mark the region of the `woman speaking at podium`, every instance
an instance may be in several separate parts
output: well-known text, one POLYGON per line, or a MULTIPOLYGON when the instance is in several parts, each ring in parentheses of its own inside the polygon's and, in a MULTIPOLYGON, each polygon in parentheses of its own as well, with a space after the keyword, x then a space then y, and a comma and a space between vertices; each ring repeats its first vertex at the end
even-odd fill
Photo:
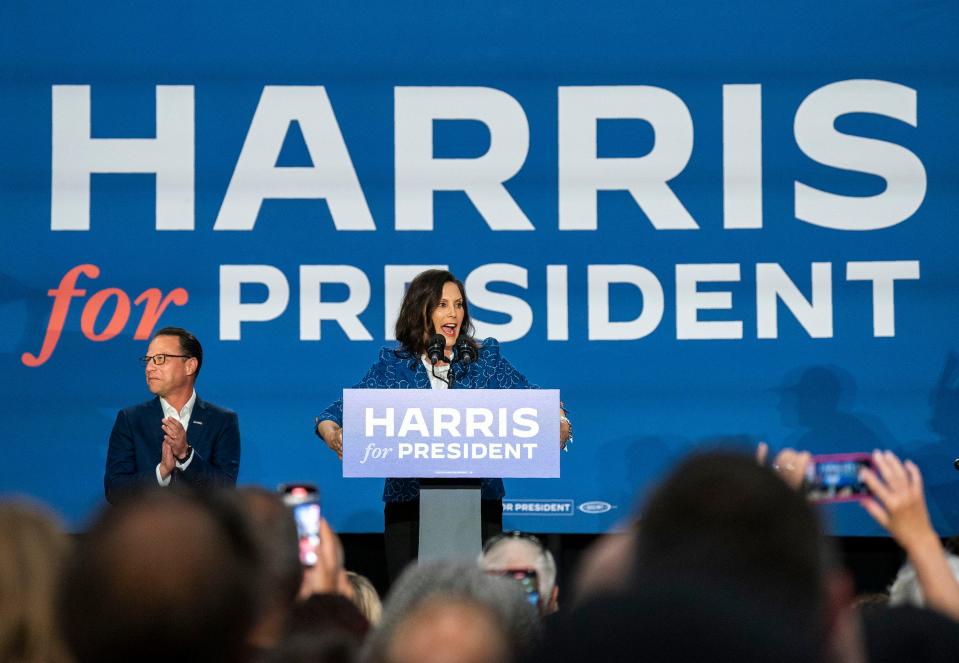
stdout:
MULTIPOLYGON (((458 389, 512 389, 535 388, 501 355, 499 343, 491 337, 479 342, 474 337, 464 285, 449 271, 432 269, 422 272, 411 282, 402 303, 395 330, 398 346, 381 348, 378 360, 354 388, 425 389, 450 389, 451 363, 455 363, 452 386, 458 389), (456 359, 470 358, 468 364, 456 359)), ((390 577, 395 579, 406 564, 417 557, 419 509, 419 479, 386 479, 383 496, 386 552, 390 577)), ((482 535, 484 540, 502 530, 502 499, 505 493, 502 480, 498 478, 482 479, 481 490, 482 535)), ((316 432, 342 460, 343 438, 342 426, 343 404, 339 398, 319 416, 316 432)), ((563 448, 572 435, 565 411, 561 409, 560 443, 563 448)))

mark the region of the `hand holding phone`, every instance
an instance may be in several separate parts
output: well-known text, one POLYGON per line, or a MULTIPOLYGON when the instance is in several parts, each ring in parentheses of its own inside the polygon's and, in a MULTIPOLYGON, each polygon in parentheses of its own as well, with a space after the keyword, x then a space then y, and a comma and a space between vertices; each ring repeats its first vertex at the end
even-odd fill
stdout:
POLYGON ((910 461, 903 462, 891 452, 875 451, 871 468, 863 473, 864 480, 871 488, 873 499, 863 500, 863 506, 878 523, 882 526, 908 551, 925 539, 937 538, 929 517, 925 499, 922 477, 918 467, 910 461))
POLYGON ((298 534, 300 561, 304 566, 311 567, 317 563, 320 540, 320 526, 322 517, 318 490, 316 485, 305 483, 297 484, 283 484, 277 489, 283 496, 284 502, 291 507, 298 534))
MULTIPOLYGON (((792 489, 799 490, 805 481, 807 469, 810 465, 811 455, 808 451, 798 451, 787 447, 778 452, 773 463, 773 468, 792 489)), ((762 441, 757 449, 757 459, 762 465, 768 452, 762 441)))

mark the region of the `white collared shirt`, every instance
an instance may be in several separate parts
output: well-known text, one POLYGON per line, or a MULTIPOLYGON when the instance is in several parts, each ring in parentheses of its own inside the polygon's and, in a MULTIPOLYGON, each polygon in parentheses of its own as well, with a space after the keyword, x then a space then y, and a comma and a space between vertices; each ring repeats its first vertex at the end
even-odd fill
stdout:
MULTIPOLYGON (((160 403, 164 418, 171 417, 176 418, 187 432, 190 421, 197 396, 195 390, 193 390, 191 397, 179 412, 163 398, 160 396, 160 403)), ((172 474, 163 480, 160 470, 161 464, 156 465, 156 477, 159 485, 165 487, 169 485, 171 480, 172 474)), ((182 471, 188 468, 193 459, 192 449, 187 459, 182 463, 176 460, 176 467, 182 471)))
POLYGON ((433 375, 433 367, 427 357, 424 355, 420 358, 426 368, 430 383, 432 389, 448 389, 449 387, 447 380, 449 376, 450 364, 436 365, 435 370, 437 377, 433 375))

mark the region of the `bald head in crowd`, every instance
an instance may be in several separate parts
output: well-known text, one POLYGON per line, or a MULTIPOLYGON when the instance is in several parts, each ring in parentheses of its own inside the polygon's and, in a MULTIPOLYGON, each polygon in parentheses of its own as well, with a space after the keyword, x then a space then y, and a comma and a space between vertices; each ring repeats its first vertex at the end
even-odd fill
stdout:
POLYGON ((473 565, 442 560, 408 568, 397 582, 387 600, 379 627, 372 632, 366 644, 364 660, 373 663, 505 663, 518 658, 525 648, 531 646, 538 633, 537 617, 517 584, 504 578, 489 576, 473 565))
POLYGON ((105 512, 84 537, 66 570, 61 601, 62 622, 66 637, 79 663, 134 661, 240 661, 245 639, 256 617, 256 595, 260 581, 257 549, 237 509, 220 496, 153 491, 105 512))
POLYGON ((510 660, 510 651, 500 626, 491 612, 482 605, 464 598, 438 597, 426 601, 418 606, 398 625, 387 649, 385 659, 391 663, 496 663, 510 660))

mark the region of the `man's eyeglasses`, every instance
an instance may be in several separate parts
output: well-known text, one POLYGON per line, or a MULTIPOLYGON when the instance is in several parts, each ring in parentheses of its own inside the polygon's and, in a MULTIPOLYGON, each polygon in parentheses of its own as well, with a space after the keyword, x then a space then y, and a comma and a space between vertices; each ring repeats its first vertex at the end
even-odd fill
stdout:
POLYGON ((539 538, 532 534, 519 531, 507 531, 490 537, 485 543, 483 547, 483 554, 487 553, 496 545, 502 541, 507 540, 517 540, 526 541, 536 546, 541 551, 545 551, 545 546, 539 538))
POLYGON ((151 361, 156 365, 163 365, 168 358, 191 358, 187 355, 163 354, 162 353, 151 356, 147 355, 140 358, 141 365, 147 366, 151 361))

